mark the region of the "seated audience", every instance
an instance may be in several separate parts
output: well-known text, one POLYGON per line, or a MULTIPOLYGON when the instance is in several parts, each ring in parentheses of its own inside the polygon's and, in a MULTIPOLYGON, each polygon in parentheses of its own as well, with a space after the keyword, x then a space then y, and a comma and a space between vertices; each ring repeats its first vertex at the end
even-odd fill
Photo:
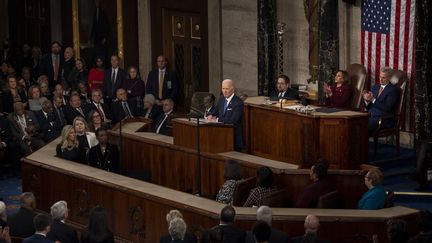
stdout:
POLYGON ((125 90, 121 88, 119 88, 116 93, 117 100, 111 104, 111 109, 113 117, 113 121, 116 123, 124 119, 125 118, 133 118, 136 111, 136 108, 132 102, 131 102, 127 99, 127 95, 125 90))
MULTIPOLYGON (((180 211, 179 211, 175 209, 174 210, 170 210, 170 212, 166 214, 166 220, 168 224, 168 227, 170 227, 170 222, 174 219, 178 218, 183 219, 183 216, 180 211)), ((195 243, 197 241, 196 237, 192 234, 186 231, 183 238, 182 237, 183 242, 195 243)), ((170 231, 169 233, 165 235, 160 238, 160 243, 167 243, 172 242, 173 238, 171 235, 170 231)))
POLYGON ((69 210, 67 204, 67 202, 63 201, 58 201, 51 206, 50 213, 53 221, 52 222, 51 229, 47 236, 47 237, 53 241, 59 241, 62 243, 75 243, 79 242, 78 239, 77 232, 71 227, 65 224, 66 219, 68 218, 68 214, 69 210))
POLYGON ((243 175, 243 171, 238 162, 234 160, 229 160, 225 162, 224 173, 224 178, 225 182, 224 183, 220 189, 216 197, 216 201, 223 203, 228 204, 232 203, 233 199, 233 195, 237 182, 242 179, 243 175))
POLYGON ((351 86, 347 82, 348 76, 347 72, 342 70, 338 70, 335 77, 335 83, 330 86, 326 83, 324 83, 323 91, 324 91, 326 98, 326 105, 335 108, 339 108, 350 109, 352 96, 352 90, 351 86))
POLYGON ((257 169, 256 173, 257 179, 256 183, 256 187, 252 189, 244 205, 244 207, 249 207, 256 206, 258 207, 262 205, 262 202, 266 195, 267 195, 275 191, 276 191, 274 183, 274 180, 273 173, 269 167, 261 167, 257 169))
POLYGON ((417 217, 416 221, 417 225, 417 230, 420 233, 409 240, 409 243, 427 243, 432 242, 432 213, 428 211, 422 211, 417 217))
POLYGON ((47 234, 50 232, 52 221, 51 217, 49 215, 41 214, 37 214, 34 218, 33 222, 34 224, 35 233, 29 237, 25 238, 23 242, 24 243, 47 243, 54 242, 47 238, 47 234))
POLYGON ((4 227, 3 228, 7 226, 7 211, 6 204, 2 201, 0 201, 0 227, 4 227))
POLYGON ((270 97, 272 97, 282 99, 282 98, 287 99, 299 99, 299 95, 297 91, 289 87, 290 81, 289 77, 285 75, 279 75, 277 79, 276 86, 277 89, 273 91, 270 95, 270 97))
POLYGON ((34 85, 30 87, 28 93, 28 104, 29 110, 34 111, 32 112, 40 111, 42 108, 42 104, 47 100, 49 100, 45 97, 42 97, 41 95, 41 91, 39 87, 40 86, 34 85))
POLYGON ((2 94, 2 98, 3 112, 8 113, 12 113, 14 110, 14 103, 19 102, 23 103, 25 106, 27 103, 27 95, 26 95, 24 90, 20 88, 17 84, 17 80, 15 76, 8 76, 6 80, 6 88, 3 92, 2 94))
POLYGON ((73 126, 75 129, 76 135, 77 137, 79 150, 81 154, 80 162, 85 163, 87 163, 88 159, 88 154, 90 149, 98 144, 98 142, 94 133, 88 131, 88 127, 87 123, 84 118, 80 117, 76 117, 73 122, 73 126))
MULTIPOLYGON (((269 243, 285 243, 289 242, 289 238, 287 234, 271 227, 272 225, 272 211, 270 207, 266 206, 262 206, 258 208, 257 213, 257 221, 260 221, 264 222, 270 227, 271 231, 270 237, 268 240, 269 243)), ((247 232, 246 241, 247 243, 251 243, 255 242, 253 234, 254 233, 249 231, 247 232)))
POLYGON ((51 100, 53 96, 51 92, 50 91, 49 83, 48 80, 42 80, 39 84, 40 89, 41 93, 41 97, 44 97, 51 100))
POLYGON ((62 125, 53 111, 53 106, 50 100, 45 100, 42 105, 42 110, 35 112, 35 115, 40 125, 40 132, 44 141, 49 142, 56 138, 60 135, 62 127, 62 125))
POLYGON ((8 227, 0 227, 0 243, 12 243, 11 237, 10 234, 10 228, 8 227))
POLYGON ((81 103, 87 105, 91 103, 91 95, 88 91, 88 88, 86 83, 82 81, 79 81, 78 84, 78 89, 76 91, 80 95, 81 103))
POLYGON ((88 80, 88 71, 87 71, 85 63, 83 59, 76 59, 75 62, 75 66, 66 79, 69 86, 72 90, 74 90, 78 89, 78 83, 80 82, 84 82, 87 86, 88 80))
POLYGON ((79 117, 86 118, 86 114, 88 114, 87 108, 83 105, 81 104, 81 100, 79 94, 73 93, 70 98, 70 103, 67 107, 66 105, 64 112, 67 123, 71 125, 76 117, 79 117))
POLYGON ((174 218, 174 219, 170 221, 168 230, 172 240, 169 242, 173 243, 182 242, 186 242, 184 239, 186 231, 187 226, 183 219, 181 218, 174 218))
POLYGON ((143 80, 141 78, 138 69, 134 66, 132 66, 128 68, 126 79, 122 82, 121 87, 122 88, 126 91, 129 102, 133 103, 137 110, 143 109, 142 108, 142 100, 145 94, 145 84, 143 80))
POLYGON ((62 68, 63 70, 62 75, 62 79, 65 80, 67 79, 74 68, 76 62, 74 56, 74 51, 72 47, 66 47, 64 51, 64 62, 62 68))
POLYGON ((269 225, 266 222, 258 220, 258 222, 257 220, 253 226, 252 231, 256 243, 268 243, 271 241, 269 241, 271 233, 271 229, 269 225))
POLYGON ((89 154, 89 162, 90 166, 91 166, 116 173, 120 173, 120 156, 119 151, 117 145, 112 144, 108 142, 108 134, 106 128, 98 128, 96 131, 96 137, 98 141, 98 144, 90 149, 89 154))
POLYGON ((204 118, 205 118, 210 115, 214 115, 216 110, 215 103, 215 96, 211 93, 207 95, 206 95, 203 100, 205 109, 204 114, 204 118))
POLYGON ((319 160, 312 166, 310 174, 310 179, 314 182, 306 188, 298 199, 295 206, 297 208, 314 208, 318 207, 318 201, 320 197, 334 190, 334 187, 330 185, 330 183, 325 179, 327 175, 328 166, 328 162, 324 160, 319 160))
POLYGON ((102 206, 97 206, 90 211, 88 226, 84 230, 82 234, 82 243, 114 243, 114 235, 108 227, 107 216, 106 210, 102 206))
POLYGON ((389 219, 387 223, 387 233, 389 241, 389 243, 407 243, 410 237, 409 236, 408 227, 407 222, 401 219, 389 219))
POLYGON ((358 209, 368 209, 370 210, 383 208, 385 205, 386 197, 386 193, 384 189, 381 185, 383 178, 383 174, 378 168, 373 168, 369 170, 364 179, 366 187, 369 189, 366 193, 365 192, 357 205, 358 209))
POLYGON ((64 108, 65 108, 63 104, 63 98, 56 96, 54 96, 53 101, 53 111, 57 119, 61 125, 61 127, 65 126, 67 123, 67 121, 64 114, 64 108))
POLYGON ((87 110, 91 111, 92 110, 96 110, 100 113, 101 117, 103 123, 110 123, 112 118, 111 112, 109 107, 107 104, 103 103, 102 102, 103 95, 101 90, 97 88, 95 89, 94 89, 91 95, 91 103, 88 104, 87 110))
POLYGON ((320 226, 319 219, 314 215, 308 215, 305 220, 304 225, 305 233, 304 235, 292 238, 292 243, 312 242, 323 243, 327 243, 328 241, 320 239, 318 235, 318 231, 320 226))
POLYGON ((17 213, 9 216, 7 219, 7 223, 10 228, 10 232, 11 236, 19 237, 24 238, 31 236, 34 232, 33 220, 36 214, 34 211, 36 207, 36 203, 35 198, 33 193, 29 192, 23 192, 20 197, 20 201, 21 205, 17 213))
POLYGON ((390 83, 390 80, 393 75, 393 70, 387 67, 383 67, 380 72, 379 84, 375 84, 371 89, 371 91, 363 91, 363 99, 365 103, 366 108, 370 114, 368 130, 370 135, 377 130, 380 119, 382 119, 380 126, 382 128, 391 128, 396 125, 395 114, 396 109, 400 94, 400 91, 397 87, 390 83))
POLYGON ((162 113, 162 109, 157 105, 155 104, 156 100, 154 96, 151 94, 146 94, 144 98, 144 102, 143 109, 141 109, 138 113, 139 116, 144 116, 142 117, 148 118, 154 121, 162 113))
POLYGON ((25 155, 29 154, 33 151, 38 149, 45 145, 39 135, 40 126, 33 112, 24 110, 24 104, 20 102, 16 102, 14 105, 15 112, 8 114, 8 119, 12 135, 14 140, 19 148, 21 153, 25 155))
POLYGON ((162 101, 162 108, 164 113, 159 116, 154 122, 152 125, 152 131, 159 134, 169 135, 171 133, 171 129, 168 126, 173 116, 174 102, 170 99, 166 99, 162 101))
MULTIPOLYGON (((56 84, 54 88, 53 97, 54 98, 58 97, 61 98, 62 102, 62 105, 65 106, 69 104, 70 97, 67 95, 65 94, 67 93, 64 89, 62 84, 56 84)), ((54 100, 53 101, 54 103, 54 100)))
POLYGON ((102 127, 103 127, 104 123, 102 121, 102 117, 100 113, 96 110, 91 110, 89 113, 87 118, 89 130, 90 132, 94 132, 98 129, 102 127))
POLYGON ((79 147, 79 143, 76 137, 76 133, 74 127, 70 125, 66 125, 62 130, 62 138, 61 143, 57 145, 56 150, 56 156, 57 156, 64 159, 82 163, 85 163, 85 161, 81 161, 81 156, 83 152, 81 152, 79 147))
POLYGON ((88 77, 89 86, 90 88, 90 92, 92 92, 96 89, 102 89, 103 87, 104 76, 105 72, 104 67, 104 60, 102 56, 98 56, 97 58, 96 56, 96 66, 90 70, 88 77))
POLYGON ((220 223, 218 226, 214 226, 210 231, 205 234, 202 242, 206 243, 210 242, 209 236, 209 232, 216 231, 220 231, 222 236, 223 240, 224 243, 245 243, 246 233, 244 230, 235 228, 233 224, 235 220, 236 211, 235 210, 232 206, 228 205, 221 210, 220 219, 220 223))

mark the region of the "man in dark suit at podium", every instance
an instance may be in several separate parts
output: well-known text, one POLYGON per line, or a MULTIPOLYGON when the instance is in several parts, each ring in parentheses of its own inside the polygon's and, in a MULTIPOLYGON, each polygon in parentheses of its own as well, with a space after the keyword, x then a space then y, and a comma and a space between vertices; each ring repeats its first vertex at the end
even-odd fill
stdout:
POLYGON ((397 108, 398 101, 400 94, 400 90, 389 82, 393 74, 392 69, 386 67, 381 69, 379 77, 380 81, 379 84, 374 85, 369 92, 363 91, 363 100, 364 98, 366 108, 370 114, 368 131, 370 135, 377 129, 380 118, 382 117, 381 128, 391 128, 396 125, 395 116, 395 112, 397 108))
POLYGON ((171 99, 175 102, 177 102, 178 95, 179 89, 179 84, 176 73, 170 70, 166 67, 167 61, 164 56, 157 56, 157 67, 159 68, 153 70, 149 72, 147 81, 146 86, 146 94, 153 94, 156 99, 156 105, 162 105, 162 100, 167 99, 171 99))
POLYGON ((241 151, 243 147, 242 130, 242 117, 244 104, 242 100, 234 93, 235 90, 233 82, 231 79, 225 79, 222 83, 222 95, 219 99, 214 115, 207 116, 209 120, 216 120, 225 124, 234 124, 234 146, 236 151, 241 151))
POLYGON ((270 95, 270 97, 274 98, 278 97, 276 98, 282 99, 280 98, 289 99, 299 99, 299 95, 297 91, 293 89, 289 88, 289 86, 290 80, 288 76, 284 75, 279 75, 277 80, 277 84, 276 85, 277 89, 273 91, 270 95))

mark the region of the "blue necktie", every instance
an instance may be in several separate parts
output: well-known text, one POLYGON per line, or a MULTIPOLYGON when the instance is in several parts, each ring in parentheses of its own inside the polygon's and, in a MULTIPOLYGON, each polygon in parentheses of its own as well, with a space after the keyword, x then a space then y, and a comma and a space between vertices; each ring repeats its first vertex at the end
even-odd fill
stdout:
POLYGON ((224 113, 225 113, 228 105, 228 101, 229 100, 225 99, 224 106, 224 113))

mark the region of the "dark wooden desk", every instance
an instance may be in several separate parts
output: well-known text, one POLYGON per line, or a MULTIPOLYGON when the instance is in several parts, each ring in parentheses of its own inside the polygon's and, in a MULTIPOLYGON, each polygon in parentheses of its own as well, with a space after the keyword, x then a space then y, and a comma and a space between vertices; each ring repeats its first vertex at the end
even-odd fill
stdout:
POLYGON ((244 135, 247 146, 247 152, 254 155, 300 165, 303 168, 310 168, 319 157, 328 160, 331 164, 331 168, 340 168, 345 169, 358 168, 359 164, 366 163, 368 154, 368 114, 359 112, 349 111, 344 111, 332 113, 324 113, 316 112, 308 114, 299 113, 285 108, 280 109, 280 105, 264 105, 264 97, 251 97, 246 100, 244 114, 244 135))
MULTIPOLYGON (((36 197, 38 209, 49 213, 52 204, 60 200, 68 201, 69 213, 68 221, 80 227, 84 227, 88 221, 89 210, 96 205, 102 205, 108 212, 109 227, 113 230, 118 242, 158 242, 160 236, 167 233, 166 213, 173 208, 181 211, 190 231, 196 228, 207 229, 219 223, 219 212, 226 205, 157 185, 140 181, 55 157, 55 149, 58 139, 23 159, 22 168, 22 177, 23 191, 33 191, 36 197)), ((403 207, 395 207, 379 210, 342 210, 273 208, 273 227, 282 230, 291 236, 302 235, 304 231, 303 225, 306 215, 311 214, 317 215, 321 221, 320 234, 322 238, 336 242, 350 242, 357 237, 366 237, 371 238, 373 234, 377 234, 381 243, 387 242, 386 230, 388 219, 399 218, 407 220, 411 231, 415 226, 415 218, 419 211, 403 207)), ((237 212, 235 226, 249 231, 256 219, 256 208, 235 207, 237 212)))
MULTIPOLYGON (((219 123, 215 123, 199 122, 200 148, 201 152, 217 153, 230 151, 234 150, 234 130, 233 125, 219 123)), ((174 145, 182 146, 188 148, 197 149, 197 124, 196 119, 191 121, 187 119, 183 118, 178 118, 173 120, 172 119, 173 129, 173 137, 174 145)))

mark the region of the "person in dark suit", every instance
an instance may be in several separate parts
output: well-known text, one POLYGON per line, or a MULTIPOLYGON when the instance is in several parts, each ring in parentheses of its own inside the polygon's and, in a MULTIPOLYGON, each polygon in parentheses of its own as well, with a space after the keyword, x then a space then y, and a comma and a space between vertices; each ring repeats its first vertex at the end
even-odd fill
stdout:
POLYGON ((108 171, 116 173, 120 173, 120 157, 119 150, 117 146, 108 142, 108 134, 105 128, 102 127, 96 130, 96 137, 99 143, 95 146, 90 149, 89 156, 89 162, 90 166, 102 169, 108 171))
POLYGON ((34 228, 36 232, 31 236, 24 239, 23 243, 53 243, 53 241, 48 238, 47 239, 47 234, 50 232, 52 221, 51 217, 49 215, 41 214, 37 214, 34 218, 33 222, 34 224, 34 228))
MULTIPOLYGON (((269 243, 288 243, 289 241, 289 236, 285 233, 279 230, 272 228, 271 229, 272 221, 272 211, 270 207, 266 206, 262 206, 258 208, 257 213, 257 221, 259 221, 263 222, 267 224, 270 230, 270 235, 268 239, 267 239, 269 243)), ((247 232, 246 241, 246 243, 254 243, 255 241, 254 234, 253 230, 247 232)))
POLYGON ((319 219, 314 215, 308 215, 305 220, 304 224, 305 234, 301 236, 293 237, 291 240, 292 243, 312 242, 323 243, 328 243, 328 241, 320 239, 318 235, 318 231, 320 226, 319 219))
POLYGON ((13 60, 14 62, 13 58, 15 54, 14 53, 14 49, 10 44, 8 39, 7 39, 3 41, 2 45, 2 49, 0 53, 0 62, 6 62, 11 63, 13 60))
POLYGON ((154 121, 161 115, 163 111, 162 110, 159 106, 155 104, 156 101, 154 96, 151 94, 146 94, 144 98, 143 107, 143 109, 139 109, 138 114, 136 115, 141 116, 147 118, 148 118, 154 121))
POLYGON ((97 88, 96 90, 95 88, 91 94, 91 101, 92 102, 87 105, 87 110, 90 111, 94 110, 98 111, 101 116, 102 122, 105 123, 110 123, 112 119, 112 116, 111 111, 108 105, 104 103, 101 102, 103 95, 102 90, 97 88))
POLYGON ((215 100, 215 96, 211 93, 210 93, 203 98, 204 108, 205 106, 204 114, 204 118, 206 118, 210 115, 214 115, 216 111, 215 100))
POLYGON ((56 84, 61 82, 62 74, 62 69, 64 62, 64 58, 62 54, 61 53, 61 45, 58 41, 54 41, 51 45, 51 53, 47 54, 41 58, 39 73, 41 75, 47 75, 49 79, 49 86, 52 91, 55 85, 56 84))
POLYGON ((79 94, 73 93, 70 98, 70 103, 67 107, 66 105, 64 112, 67 123, 71 125, 76 117, 82 117, 86 119, 88 112, 87 107, 81 104, 81 100, 79 94))
POLYGON ((69 226, 64 223, 67 219, 69 210, 66 201, 58 201, 51 206, 50 213, 53 220, 51 227, 51 229, 47 235, 47 237, 53 241, 59 241, 63 243, 74 243, 79 242, 76 230, 69 226))
POLYGON ((173 117, 174 102, 170 99, 164 99, 162 103, 164 113, 159 116, 152 125, 152 131, 159 134, 169 135, 171 133, 171 129, 167 126, 171 123, 170 122, 173 117))
POLYGON ((209 115, 206 119, 212 120, 216 120, 223 123, 228 124, 234 124, 234 139, 235 137, 234 146, 236 151, 241 151, 243 147, 242 126, 242 119, 244 103, 234 92, 234 88, 233 81, 229 79, 225 79, 222 83, 222 94, 223 94, 220 98, 214 114, 215 115, 209 115))
POLYGON ((54 96, 53 101, 53 113, 55 114, 56 118, 59 122, 61 127, 64 127, 67 123, 67 121, 64 114, 64 110, 65 104, 64 106, 63 98, 58 96, 54 96))
POLYGON ((67 79, 74 68, 76 63, 75 64, 74 51, 72 47, 66 47, 64 51, 64 62, 62 72, 62 80, 66 80, 67 79))
POLYGON ((7 118, 7 116, 2 113, 0 113, 0 163, 3 164, 3 163, 8 164, 12 163, 13 167, 14 166, 18 165, 18 157, 16 151, 16 145, 13 141, 12 139, 12 135, 9 122, 7 118))
POLYGON ((8 114, 8 119, 13 139, 16 143, 22 154, 27 155, 33 151, 38 149, 45 145, 40 136, 39 132, 40 126, 33 112, 24 110, 24 104, 20 102, 16 102, 14 105, 15 112, 8 114))
POLYGON ((380 118, 382 117, 381 128, 391 128, 396 125, 395 116, 395 112, 397 108, 398 101, 400 97, 400 91, 397 87, 390 83, 390 80, 393 74, 393 70, 387 67, 383 67, 380 72, 380 83, 373 86, 370 91, 363 91, 363 97, 366 108, 370 114, 368 131, 370 135, 377 129, 380 118))
POLYGON ((116 92, 121 86, 126 77, 126 72, 122 69, 119 66, 119 57, 116 55, 112 55, 111 58, 111 68, 105 70, 104 80, 103 87, 103 92, 105 96, 104 102, 105 101, 108 105, 112 103, 116 96, 116 92))
POLYGON ((266 222, 259 220, 254 223, 252 230, 253 238, 256 240, 252 242, 261 243, 268 243, 271 241, 269 241, 271 233, 271 229, 269 225, 266 222))
POLYGON ((6 80, 7 80, 7 87, 2 93, 2 112, 8 113, 12 113, 14 109, 13 107, 15 102, 18 102, 27 103, 28 99, 25 90, 18 86, 16 77, 12 75, 9 75, 6 80))
POLYGON ((297 91, 289 87, 290 81, 289 77, 285 75, 279 75, 277 79, 276 88, 276 90, 273 90, 270 95, 271 98, 275 98, 282 99, 282 98, 287 99, 299 99, 299 95, 297 91))
POLYGON ((167 59, 162 55, 157 57, 157 69, 153 69, 153 70, 149 72, 146 85, 146 93, 151 94, 157 99, 156 104, 161 105, 162 100, 170 98, 175 102, 177 101, 179 93, 179 84, 176 73, 172 71, 167 68, 167 59))
POLYGON ((301 195, 297 200, 295 207, 298 208, 314 208, 318 207, 318 201, 320 197, 334 190, 334 187, 324 178, 327 176, 328 166, 328 162, 324 160, 319 160, 311 167, 310 178, 313 182, 312 184, 305 188, 305 189, 301 195))
POLYGON ((34 211, 36 207, 36 203, 35 198, 33 193, 29 192, 23 192, 20 197, 21 206, 17 213, 9 216, 7 219, 7 223, 10 228, 10 232, 11 236, 14 236, 24 238, 31 236, 34 232, 33 220, 36 215, 34 211))
POLYGON ((116 94, 117 100, 111 104, 111 109, 114 123, 119 122, 119 121, 124 119, 125 118, 131 118, 135 116, 136 112, 136 107, 134 106, 135 102, 130 102, 128 101, 126 91, 121 88, 117 90, 116 94))
POLYGON ((51 102, 52 101, 47 100, 43 102, 42 106, 42 110, 36 112, 35 115, 40 125, 40 130, 42 137, 45 142, 49 142, 56 138, 60 135, 62 127, 60 122, 53 111, 53 106, 51 102))
POLYGON ((223 243, 245 243, 246 233, 244 230, 233 227, 233 224, 235 220, 235 214, 236 214, 235 210, 232 206, 228 205, 221 210, 220 219, 220 223, 218 226, 214 226, 210 231, 205 233, 202 242, 207 243, 211 242, 210 239, 211 232, 220 232, 222 236, 223 243))

